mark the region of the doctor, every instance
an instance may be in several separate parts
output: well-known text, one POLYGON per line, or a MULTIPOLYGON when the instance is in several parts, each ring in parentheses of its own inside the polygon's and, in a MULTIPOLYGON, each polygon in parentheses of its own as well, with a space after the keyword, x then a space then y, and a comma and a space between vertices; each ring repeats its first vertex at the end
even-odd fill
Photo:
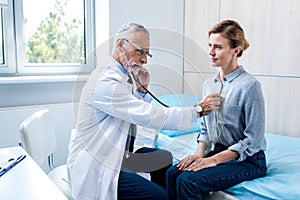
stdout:
POLYGON ((149 32, 142 25, 134 23, 127 23, 120 28, 114 39, 114 47, 111 61, 105 69, 97 68, 93 71, 82 91, 76 125, 76 132, 71 135, 69 146, 69 153, 67 161, 73 196, 76 200, 103 200, 126 199, 167 199, 167 194, 165 190, 165 172, 172 163, 172 154, 166 151, 152 148, 143 148, 134 153, 131 152, 134 134, 134 124, 155 129, 170 129, 179 130, 188 129, 194 120, 219 108, 221 96, 217 95, 207 95, 196 107, 174 108, 167 108, 160 106, 152 106, 149 102, 153 99, 139 83, 132 82, 131 72, 135 73, 143 86, 147 89, 149 84, 150 78, 148 70, 142 68, 147 62, 147 56, 152 57, 149 51, 149 32), (151 182, 133 172, 141 171, 144 170, 151 173, 151 182))

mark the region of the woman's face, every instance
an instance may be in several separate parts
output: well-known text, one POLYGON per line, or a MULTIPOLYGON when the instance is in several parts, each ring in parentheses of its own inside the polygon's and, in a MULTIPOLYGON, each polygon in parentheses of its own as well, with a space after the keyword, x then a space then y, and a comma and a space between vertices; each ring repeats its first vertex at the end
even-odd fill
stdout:
POLYGON ((228 68, 229 67, 234 67, 237 63, 237 57, 238 49, 234 48, 234 49, 231 48, 229 44, 229 40, 227 38, 223 37, 221 33, 214 33, 209 36, 209 53, 211 62, 213 66, 218 67, 228 68))

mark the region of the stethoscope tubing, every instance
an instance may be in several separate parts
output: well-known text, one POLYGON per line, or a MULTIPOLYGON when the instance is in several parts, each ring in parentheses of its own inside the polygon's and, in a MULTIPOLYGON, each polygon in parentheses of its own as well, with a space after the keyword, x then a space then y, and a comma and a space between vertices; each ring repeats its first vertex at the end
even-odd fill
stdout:
POLYGON ((137 77, 136 79, 136 77, 133 72, 131 73, 135 81, 138 82, 141 87, 151 96, 158 102, 162 105, 166 107, 170 107, 159 100, 159 99, 146 88, 142 85, 138 79, 137 77))

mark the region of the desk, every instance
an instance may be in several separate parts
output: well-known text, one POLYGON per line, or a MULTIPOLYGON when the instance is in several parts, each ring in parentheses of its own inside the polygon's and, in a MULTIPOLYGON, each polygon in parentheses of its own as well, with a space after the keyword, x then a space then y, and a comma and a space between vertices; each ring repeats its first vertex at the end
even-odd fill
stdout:
POLYGON ((15 166, 9 171, 0 177, 0 199, 3 200, 64 200, 68 200, 64 195, 49 178, 47 175, 35 162, 26 152, 22 147, 12 147, 10 148, 6 148, 0 149, 0 161, 6 160, 12 157, 17 157, 22 154, 26 154, 26 158, 19 163, 15 166))

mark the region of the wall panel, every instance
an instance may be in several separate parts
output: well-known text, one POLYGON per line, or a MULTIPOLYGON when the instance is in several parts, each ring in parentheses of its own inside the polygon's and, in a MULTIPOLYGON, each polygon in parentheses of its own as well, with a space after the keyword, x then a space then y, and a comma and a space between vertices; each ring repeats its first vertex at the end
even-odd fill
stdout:
POLYGON ((213 24, 219 21, 219 0, 189 0, 184 2, 186 3, 185 10, 185 37, 184 56, 185 60, 184 65, 185 68, 184 71, 193 72, 212 72, 216 71, 213 68, 209 67, 210 65, 208 54, 208 37, 207 32, 209 28, 213 24))
POLYGON ((214 75, 215 74, 208 73, 204 73, 198 72, 200 73, 189 72, 185 72, 184 79, 184 88, 185 94, 192 94, 197 96, 202 97, 202 86, 205 80, 214 75))
POLYGON ((289 76, 296 76, 300 77, 300 67, 296 66, 300 63, 300 59, 298 47, 300 44, 300 39, 299 35, 300 29, 300 15, 299 11, 300 5, 300 0, 288 0, 284 1, 280 0, 245 0, 241 1, 237 0, 221 0, 220 19, 234 19, 240 22, 246 33, 250 43, 250 47, 241 59, 250 72, 255 74, 289 76))
POLYGON ((177 93, 183 93, 183 55, 184 19, 184 0, 153 0, 149 1, 143 0, 128 0, 124 1, 116 0, 110 0, 110 11, 109 15, 110 21, 110 35, 112 38, 121 25, 126 22, 138 22, 143 24, 150 32, 150 50, 153 55, 153 58, 147 60, 149 64, 145 65, 153 75, 151 78, 152 85, 150 86, 154 94, 160 95, 163 94, 168 94, 167 91, 173 91, 177 93), (172 80, 172 75, 176 73, 175 80, 176 84, 172 83, 169 85, 165 83, 165 80, 172 80), (171 74, 166 69, 172 70, 171 74))
POLYGON ((300 137, 300 125, 299 127, 300 111, 299 103, 300 95, 300 78, 282 78, 266 77, 262 76, 257 78, 262 84, 265 99, 266 113, 266 131, 272 133, 276 133, 282 135, 287 135, 291 136, 300 137))
POLYGON ((300 1, 296 0, 242 0, 192 1, 186 1, 186 24, 185 31, 188 38, 185 47, 185 54, 186 60, 184 68, 185 78, 184 93, 194 92, 200 95, 199 89, 202 79, 204 73, 212 73, 215 69, 209 67, 209 62, 205 54, 205 44, 207 44, 207 30, 217 22, 224 19, 233 19, 239 22, 245 30, 246 36, 250 43, 250 47, 239 60, 239 64, 242 64, 247 71, 256 76, 261 81, 266 101, 266 130, 270 132, 285 135, 300 137, 300 129, 296 120, 300 118, 300 105, 297 103, 300 98, 299 86, 300 80, 300 54, 298 48, 300 45, 300 39, 299 35, 300 29, 300 1))

